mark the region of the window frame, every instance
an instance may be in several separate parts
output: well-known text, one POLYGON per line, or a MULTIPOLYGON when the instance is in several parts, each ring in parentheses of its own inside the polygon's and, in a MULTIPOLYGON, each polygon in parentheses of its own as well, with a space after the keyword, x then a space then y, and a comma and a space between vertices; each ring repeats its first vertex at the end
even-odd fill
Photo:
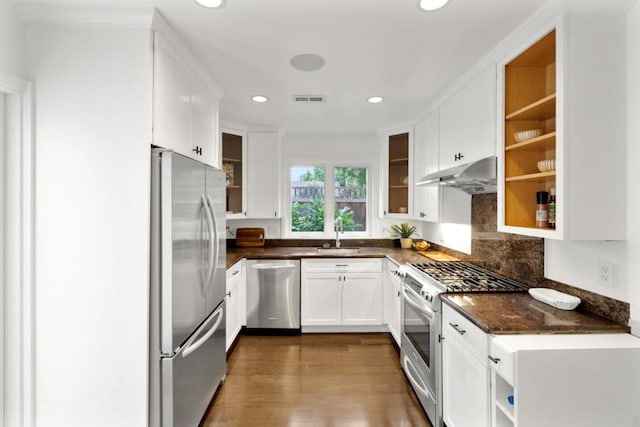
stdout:
POLYGON ((283 163, 284 168, 283 173, 283 192, 282 205, 284 238, 317 239, 335 239, 335 232, 333 228, 333 220, 335 213, 335 189, 334 170, 339 167, 366 168, 367 173, 366 194, 367 213, 366 218, 366 231, 346 231, 340 234, 340 238, 362 238, 371 236, 372 218, 372 163, 367 161, 327 160, 289 159, 283 163), (292 212, 291 205, 291 167, 308 167, 325 168, 325 186, 324 191, 325 197, 324 230, 320 232, 295 232, 291 230, 292 223, 291 216, 292 212))

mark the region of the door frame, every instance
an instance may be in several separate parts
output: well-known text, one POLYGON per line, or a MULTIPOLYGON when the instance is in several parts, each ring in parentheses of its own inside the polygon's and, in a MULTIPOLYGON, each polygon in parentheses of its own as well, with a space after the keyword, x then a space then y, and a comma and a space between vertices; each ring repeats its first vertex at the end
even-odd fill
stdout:
POLYGON ((5 272, 5 288, 0 290, 4 295, 4 330, 1 342, 4 359, 4 373, 2 389, 3 398, 0 402, 0 425, 25 427, 35 425, 35 319, 34 280, 35 276, 34 235, 34 170, 35 161, 34 138, 34 96, 32 83, 0 71, 0 91, 6 98, 5 179, 5 272))

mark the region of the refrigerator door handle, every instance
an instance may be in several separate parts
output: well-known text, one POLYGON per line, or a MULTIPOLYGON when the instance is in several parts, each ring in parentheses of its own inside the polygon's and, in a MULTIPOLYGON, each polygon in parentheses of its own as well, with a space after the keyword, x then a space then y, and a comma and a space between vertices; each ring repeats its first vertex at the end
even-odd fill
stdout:
POLYGON ((223 315, 224 311, 222 306, 211 316, 213 317, 217 317, 217 319, 212 327, 200 338, 196 340, 196 337, 198 337, 200 331, 197 331, 189 341, 185 345, 184 349, 181 353, 181 357, 185 358, 195 351, 207 341, 217 330, 224 316, 223 315))
POLYGON ((212 220, 213 239, 214 247, 214 253, 211 259, 212 263, 211 264, 212 266, 207 279, 206 285, 207 289, 209 287, 215 271, 218 267, 218 259, 220 251, 220 246, 217 224, 218 223, 213 204, 209 195, 207 195, 207 199, 210 216, 212 220))
POLYGON ((204 194, 201 197, 202 202, 205 213, 206 220, 209 233, 209 242, 216 240, 216 243, 214 243, 215 251, 209 250, 208 252, 207 273, 202 277, 203 281, 202 286, 202 294, 204 295, 213 275, 215 269, 214 260, 217 264, 217 255, 218 251, 217 244, 217 232, 215 226, 215 222, 211 214, 211 210, 204 194))

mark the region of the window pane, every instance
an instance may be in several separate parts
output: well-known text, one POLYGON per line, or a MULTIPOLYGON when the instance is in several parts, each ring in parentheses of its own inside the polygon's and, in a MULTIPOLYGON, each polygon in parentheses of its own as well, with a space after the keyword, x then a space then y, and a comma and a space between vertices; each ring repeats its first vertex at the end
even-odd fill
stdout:
POLYGON ((337 167, 334 169, 335 207, 335 218, 342 218, 344 231, 366 231, 367 217, 367 168, 337 167))
POLYGON ((325 172, 324 168, 310 167, 291 167, 291 232, 324 232, 324 221, 325 203, 324 199, 325 179, 325 172))

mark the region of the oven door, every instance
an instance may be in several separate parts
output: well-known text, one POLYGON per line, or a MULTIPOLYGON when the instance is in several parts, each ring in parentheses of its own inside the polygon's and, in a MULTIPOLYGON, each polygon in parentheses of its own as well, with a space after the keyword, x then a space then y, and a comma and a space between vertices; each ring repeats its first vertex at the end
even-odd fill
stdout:
POLYGON ((437 316, 430 304, 406 283, 403 283, 403 318, 401 342, 402 348, 413 363, 416 372, 424 381, 432 393, 436 390, 436 377, 437 355, 436 348, 438 329, 438 323, 437 316))

